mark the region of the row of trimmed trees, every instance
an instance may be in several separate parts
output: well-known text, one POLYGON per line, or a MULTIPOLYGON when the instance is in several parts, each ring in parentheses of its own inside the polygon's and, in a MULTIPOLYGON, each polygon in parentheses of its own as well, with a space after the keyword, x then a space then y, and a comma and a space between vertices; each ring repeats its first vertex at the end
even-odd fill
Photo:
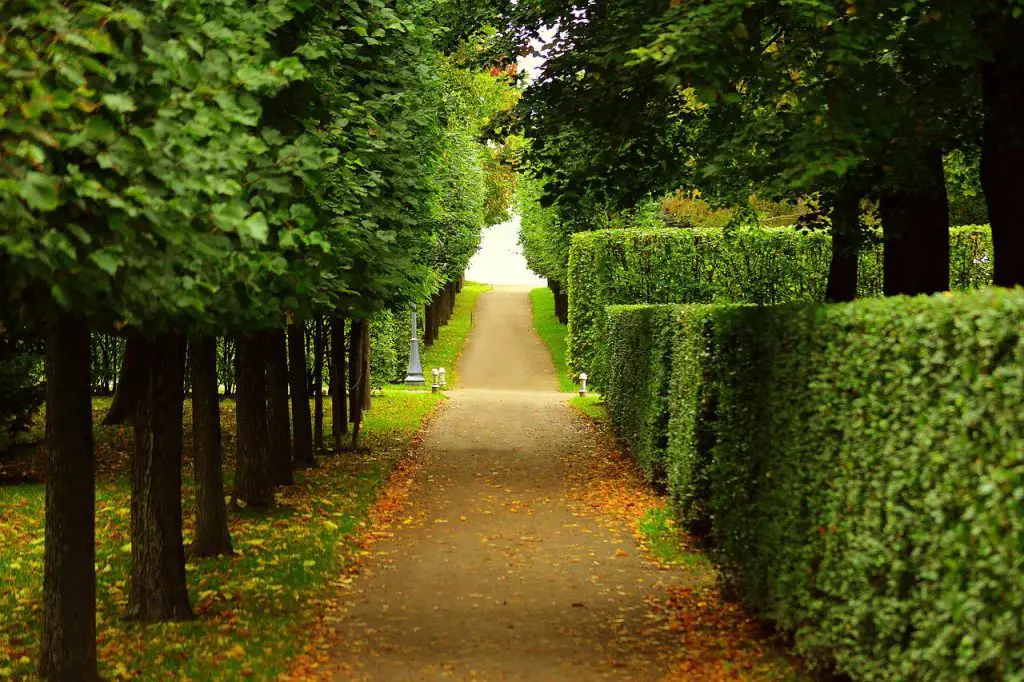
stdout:
POLYGON ((292 469, 314 465, 315 433, 322 433, 322 414, 310 415, 303 320, 327 320, 334 379, 350 390, 334 389, 335 448, 350 424, 354 444, 369 396, 369 321, 377 311, 403 309, 434 294, 463 270, 478 242, 490 180, 483 161, 493 153, 478 135, 492 115, 511 102, 508 81, 459 66, 446 54, 446 30, 432 21, 435 1, 407 0, 384 4, 259 0, 250 2, 130 0, 105 4, 51 0, 11 0, 0 8, 0 217, 0 335, 13 328, 45 337, 47 448, 41 675, 61 682, 97 679, 95 608, 95 494, 91 410, 91 344, 95 333, 129 338, 111 420, 132 420, 130 616, 145 621, 190 618, 182 537, 182 411, 188 362, 195 421, 199 525, 194 552, 207 555, 229 549, 220 462, 216 336, 234 339, 239 442, 233 496, 252 508, 272 505, 274 486, 290 482, 292 469))

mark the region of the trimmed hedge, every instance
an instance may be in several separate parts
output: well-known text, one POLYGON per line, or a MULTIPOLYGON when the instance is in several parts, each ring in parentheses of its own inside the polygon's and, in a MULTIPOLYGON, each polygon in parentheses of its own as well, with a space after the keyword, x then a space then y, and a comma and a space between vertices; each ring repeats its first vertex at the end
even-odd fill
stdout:
MULTIPOLYGON (((604 337, 605 306, 614 304, 725 303, 778 304, 787 302, 824 300, 831 253, 831 240, 825 232, 800 232, 791 228, 768 229, 750 228, 726 233, 719 230, 668 229, 652 230, 603 230, 574 235, 569 259, 569 363, 573 373, 588 372, 591 383, 600 388, 603 381, 603 359, 598 356, 598 340, 604 337)), ((987 226, 955 227, 951 232, 951 281, 953 289, 968 289, 992 282, 991 236, 987 226)), ((859 295, 866 297, 882 294, 882 249, 876 243, 861 250, 859 295)))
POLYGON ((628 441, 640 468, 648 481, 660 487, 666 482, 665 456, 668 434, 668 386, 670 377, 674 319, 677 306, 611 306, 607 325, 609 337, 615 339, 614 357, 608 364, 606 380, 605 403, 617 433, 628 441))
MULTIPOLYGON (((668 482, 681 515, 690 523, 704 524, 728 585, 748 604, 796 636, 798 649, 811 660, 862 680, 1024 680, 1024 291, 991 290, 957 295, 863 300, 851 304, 756 307, 682 306, 674 310, 612 309, 609 344, 657 347, 672 335, 670 392, 650 409, 669 405, 668 482), (669 327, 629 336, 644 315, 669 327)), ((609 354, 609 362, 629 361, 626 350, 609 354)), ((665 417, 633 416, 634 422, 665 417)))

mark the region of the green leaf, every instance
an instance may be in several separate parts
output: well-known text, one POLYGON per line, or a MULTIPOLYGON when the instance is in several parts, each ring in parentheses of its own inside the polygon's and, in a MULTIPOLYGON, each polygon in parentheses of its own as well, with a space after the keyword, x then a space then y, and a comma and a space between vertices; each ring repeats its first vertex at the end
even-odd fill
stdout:
POLYGON ((269 227, 263 212, 256 212, 245 219, 241 226, 240 232, 243 236, 247 236, 261 244, 266 243, 269 233, 269 227))
POLYGON ((112 276, 116 274, 120 264, 118 259, 114 254, 105 250, 96 252, 90 255, 90 259, 105 272, 112 276))
POLYGON ((18 190, 20 195, 32 209, 42 211, 53 211, 59 206, 59 182, 57 178, 41 173, 32 171, 27 173, 23 180, 19 182, 18 190))
POLYGON ((113 111, 121 113, 133 111, 137 108, 131 97, 125 94, 106 94, 101 99, 102 103, 113 111))

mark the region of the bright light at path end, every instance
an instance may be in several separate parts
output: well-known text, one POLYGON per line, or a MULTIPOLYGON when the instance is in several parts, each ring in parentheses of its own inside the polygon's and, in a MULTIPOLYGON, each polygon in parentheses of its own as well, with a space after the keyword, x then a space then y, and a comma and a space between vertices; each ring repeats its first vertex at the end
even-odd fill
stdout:
POLYGON ((534 287, 546 287, 546 280, 539 277, 528 268, 518 241, 520 219, 516 215, 511 221, 492 226, 483 230, 480 248, 470 261, 465 280, 498 285, 518 285, 534 287))

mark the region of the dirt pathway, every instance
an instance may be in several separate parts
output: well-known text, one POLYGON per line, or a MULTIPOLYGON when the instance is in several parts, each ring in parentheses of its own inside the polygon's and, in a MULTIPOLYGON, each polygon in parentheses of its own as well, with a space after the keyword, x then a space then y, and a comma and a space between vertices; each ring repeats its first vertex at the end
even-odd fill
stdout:
POLYGON ((572 473, 597 451, 596 434, 555 389, 554 369, 547 350, 533 332, 527 292, 503 287, 481 297, 473 332, 460 364, 461 385, 423 436, 408 506, 383 539, 374 544, 339 619, 336 656, 345 666, 335 679, 410 680, 456 679, 521 680, 659 679, 668 672, 665 652, 681 644, 652 618, 645 598, 672 576, 639 557, 630 529, 592 512, 571 490, 572 473))

